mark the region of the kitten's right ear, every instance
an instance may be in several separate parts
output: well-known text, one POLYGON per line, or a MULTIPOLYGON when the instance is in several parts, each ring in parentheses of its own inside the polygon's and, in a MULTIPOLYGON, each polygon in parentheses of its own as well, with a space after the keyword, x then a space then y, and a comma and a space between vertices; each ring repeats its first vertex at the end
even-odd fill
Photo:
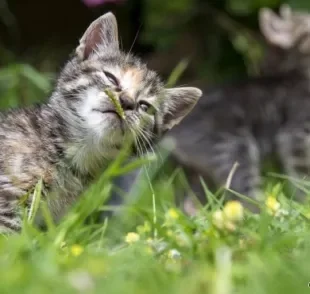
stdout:
POLYGON ((294 44, 295 40, 293 34, 293 29, 292 14, 289 6, 286 5, 281 7, 280 12, 280 16, 276 15, 271 9, 267 8, 262 8, 259 12, 259 23, 261 31, 264 36, 268 42, 283 49, 287 49, 291 48, 294 44))
POLYGON ((83 60, 87 59, 93 54, 102 50, 110 50, 112 51, 119 50, 118 33, 117 21, 114 15, 110 12, 103 15, 94 21, 88 28, 80 40, 80 45, 77 47, 76 52, 79 58, 83 60))
POLYGON ((181 122, 190 112, 196 104, 202 95, 202 91, 200 89, 192 87, 179 87, 175 88, 165 89, 165 110, 163 114, 163 118, 162 131, 165 132, 181 122))

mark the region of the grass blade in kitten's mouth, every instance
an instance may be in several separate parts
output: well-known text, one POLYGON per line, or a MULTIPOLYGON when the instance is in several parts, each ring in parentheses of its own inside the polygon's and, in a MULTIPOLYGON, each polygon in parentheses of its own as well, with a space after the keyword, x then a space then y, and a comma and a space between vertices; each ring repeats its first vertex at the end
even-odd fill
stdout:
POLYGON ((113 109, 103 110, 96 108, 94 108, 93 111, 94 111, 102 113, 109 113, 113 114, 111 113, 118 115, 119 117, 119 115, 117 111, 113 109))
POLYGON ((108 89, 105 89, 104 91, 105 93, 110 99, 115 107, 116 113, 123 119, 125 119, 125 113, 119 101, 115 96, 113 92, 108 89))

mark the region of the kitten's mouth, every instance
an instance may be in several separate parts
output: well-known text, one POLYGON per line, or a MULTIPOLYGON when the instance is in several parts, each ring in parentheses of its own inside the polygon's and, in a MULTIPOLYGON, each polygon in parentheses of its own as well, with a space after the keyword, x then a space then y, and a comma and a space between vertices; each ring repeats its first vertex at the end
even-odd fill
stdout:
POLYGON ((118 119, 120 123, 120 127, 123 134, 125 133, 125 129, 123 128, 125 128, 122 117, 119 114, 116 110, 112 109, 104 109, 94 108, 93 111, 98 112, 100 112, 102 114, 114 114, 112 115, 118 118, 116 119, 118 119))
POLYGON ((116 110, 111 109, 105 110, 97 109, 93 109, 93 111, 99 112, 103 114, 114 114, 120 118, 121 118, 117 112, 116 111, 116 110))

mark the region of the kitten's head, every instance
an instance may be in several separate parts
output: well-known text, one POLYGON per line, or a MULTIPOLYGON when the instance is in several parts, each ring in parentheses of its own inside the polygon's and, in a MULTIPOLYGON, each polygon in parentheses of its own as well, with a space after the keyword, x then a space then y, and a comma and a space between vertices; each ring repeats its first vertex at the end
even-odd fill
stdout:
POLYGON ((165 89, 159 77, 137 58, 121 52, 119 48, 117 23, 113 13, 107 13, 93 22, 82 37, 73 58, 64 68, 59 78, 56 90, 51 101, 71 126, 79 140, 80 148, 89 152, 93 152, 95 156, 112 159, 124 142, 125 137, 130 134, 139 142, 137 148, 148 146, 151 141, 177 124, 190 112, 202 94, 198 88, 177 88, 165 89), (123 118, 112 100, 106 93, 107 88, 122 107, 125 114, 123 118))
POLYGON ((293 11, 289 6, 284 4, 280 8, 278 15, 268 8, 261 9, 259 15, 259 23, 261 31, 269 46, 264 65, 266 71, 275 72, 275 71, 286 72, 292 70, 301 70, 308 69, 310 65, 310 14, 305 12, 293 11))

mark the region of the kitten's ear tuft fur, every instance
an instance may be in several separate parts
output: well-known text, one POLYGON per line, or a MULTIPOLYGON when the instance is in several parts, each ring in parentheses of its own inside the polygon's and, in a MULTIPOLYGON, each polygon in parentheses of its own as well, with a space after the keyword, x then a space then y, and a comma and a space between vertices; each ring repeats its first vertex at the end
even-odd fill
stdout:
POLYGON ((259 13, 259 23, 261 31, 264 36, 268 42, 283 49, 288 49, 293 46, 295 41, 293 33, 293 25, 290 7, 286 5, 287 6, 282 6, 280 12, 280 16, 276 15, 271 9, 267 8, 262 8, 259 13))
POLYGON ((202 95, 202 91, 200 89, 192 87, 184 87, 178 88, 165 89, 165 108, 163 120, 163 131, 166 131, 170 129, 174 126, 180 123, 185 116, 190 113, 193 108, 199 99, 202 95))
POLYGON ((280 7, 279 12, 280 16, 284 19, 288 19, 287 20, 292 18, 293 12, 291 7, 287 4, 282 4, 280 7))
POLYGON ((87 59, 93 54, 99 51, 111 49, 112 50, 119 50, 118 34, 118 30, 117 21, 113 13, 110 12, 103 15, 94 21, 88 28, 80 40, 80 44, 76 50, 77 55, 83 60, 87 59))

